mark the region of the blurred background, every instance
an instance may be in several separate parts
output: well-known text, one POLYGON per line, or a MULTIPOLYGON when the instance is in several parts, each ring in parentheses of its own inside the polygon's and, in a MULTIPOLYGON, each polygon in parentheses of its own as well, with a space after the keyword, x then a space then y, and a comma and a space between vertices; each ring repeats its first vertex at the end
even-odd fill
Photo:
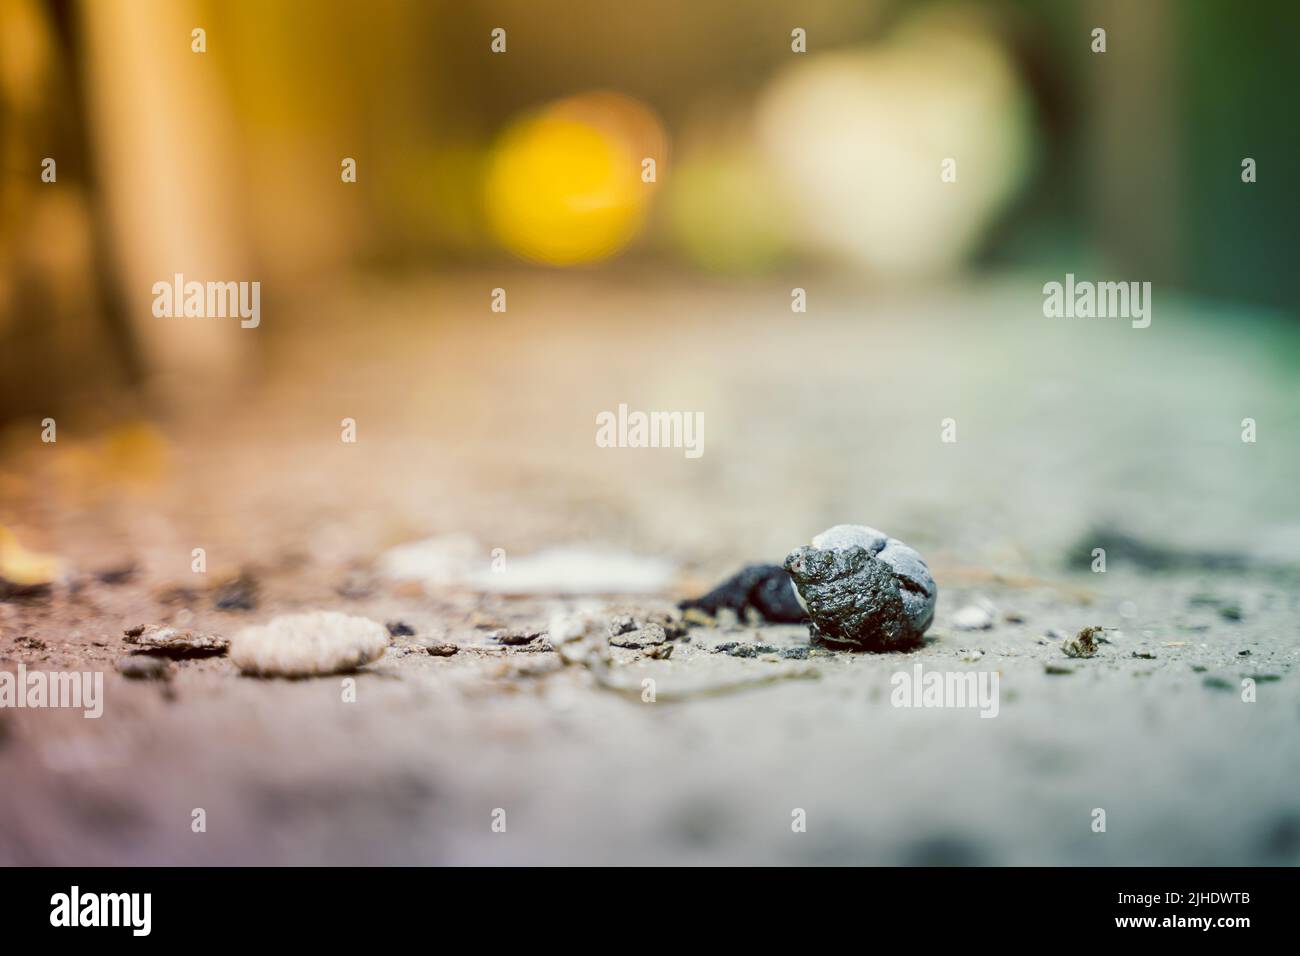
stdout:
MULTIPOLYGON (((536 467, 549 493, 593 509, 602 486, 658 471, 671 476, 674 499, 698 499, 697 478, 738 502, 737 533, 760 548, 866 500, 905 527, 926 524, 944 509, 929 474, 981 469, 979 511, 1007 507, 1009 486, 1054 487, 1036 509, 1067 515, 1069 527, 1164 512, 1160 525, 1218 535, 1250 516, 1272 527, 1283 504, 1249 494, 1206 520, 1203 496, 1224 485, 1280 482, 1292 462, 1278 438, 1296 424, 1295 251, 1294 4, 1265 3, 1247 17, 1231 2, 892 2, 885 0, 630 5, 587 2, 413 3, 0 0, 0 414, 9 498, 2 518, 46 539, 68 532, 38 509, 74 514, 124 484, 189 488, 180 515, 223 510, 261 455, 294 505, 324 460, 344 498, 426 453, 443 477, 465 463, 477 491, 536 467), (590 420, 621 401, 706 411, 709 452, 693 476, 662 456, 590 456, 590 420), (1054 322, 1041 317, 1041 285, 1065 276, 1154 283, 1154 330, 1128 331, 1120 321, 1054 322), (154 317, 152 285, 179 272, 193 280, 261 282, 262 324, 154 317), (1200 467, 1214 442, 1238 444, 1241 418, 1271 415, 1255 459, 1207 480, 1200 467), (362 415, 366 465, 330 460, 340 419, 362 415), (768 535, 754 530, 753 509, 779 495, 796 515, 768 535), (938 421, 951 415, 967 426, 956 449, 937 447, 938 421), (196 490, 226 465, 236 471, 217 497, 196 490), (803 487, 786 486, 771 471, 801 460, 803 487), (47 416, 61 425, 58 449, 36 444, 47 416), (1185 500, 1162 493, 1168 481, 1202 486, 1185 500), (792 288, 807 291, 808 313, 789 312, 792 288), (1256 161, 1258 182, 1242 183, 1244 158, 1256 161), (392 468, 381 465, 382 436, 392 436, 392 468), (506 291, 508 312, 492 312, 493 289, 506 291), (1239 350, 1219 367, 1224 336, 1239 350), (1079 500, 1106 475, 1096 501, 1079 500)), ((626 514, 610 518, 628 538, 665 526, 626 514)), ((459 510, 492 526, 499 508, 459 510)), ((426 511, 394 519, 423 526, 440 519, 426 511)))

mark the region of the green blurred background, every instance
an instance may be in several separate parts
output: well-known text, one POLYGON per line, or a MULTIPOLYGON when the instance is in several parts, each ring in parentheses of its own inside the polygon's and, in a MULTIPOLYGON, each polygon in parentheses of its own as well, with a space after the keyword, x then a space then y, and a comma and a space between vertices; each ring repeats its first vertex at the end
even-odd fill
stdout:
POLYGON ((148 313, 151 283, 180 271, 195 279, 258 279, 281 332, 313 320, 294 304, 341 272, 399 277, 527 264, 542 268, 717 275, 729 282, 767 275, 796 286, 827 272, 903 288, 972 272, 1153 281, 1163 297, 1173 292, 1296 314, 1293 166, 1300 151, 1294 114, 1300 6, 1289 2, 1063 0, 969 3, 868 0, 612 3, 589 0, 466 3, 145 0, 0 0, 0 150, 0 419, 46 411, 126 392, 176 399, 191 381, 219 390, 254 375, 260 345, 229 330, 166 329, 148 313), (57 158, 57 184, 40 181, 43 158, 57 158), (1243 157, 1258 162, 1258 182, 1241 182, 1243 157), (956 159, 957 182, 941 182, 940 163, 956 159), (356 160, 356 183, 341 182, 343 158, 356 160), (792 51, 792 29, 806 31, 806 54, 792 51), (1105 53, 1092 51, 1094 27, 1107 30, 1105 53), (206 30, 204 53, 191 50, 193 28, 206 30), (506 51, 492 51, 493 29, 505 29, 506 51))

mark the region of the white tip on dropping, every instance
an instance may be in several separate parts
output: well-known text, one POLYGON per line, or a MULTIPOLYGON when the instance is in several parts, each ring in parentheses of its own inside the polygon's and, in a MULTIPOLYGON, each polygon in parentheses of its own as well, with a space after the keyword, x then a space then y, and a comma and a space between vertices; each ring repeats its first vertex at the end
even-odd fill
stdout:
POLYGON ((336 612, 314 612, 276 617, 267 624, 245 628, 235 634, 231 641, 229 656, 244 673, 266 676, 312 676, 349 671, 380 658, 391 641, 385 626, 371 620, 336 612))

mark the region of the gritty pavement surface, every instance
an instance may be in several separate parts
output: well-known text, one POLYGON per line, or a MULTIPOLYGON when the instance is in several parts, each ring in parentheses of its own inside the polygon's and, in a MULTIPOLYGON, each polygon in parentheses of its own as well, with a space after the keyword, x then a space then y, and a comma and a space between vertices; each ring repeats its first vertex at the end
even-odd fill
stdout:
POLYGON ((79 588, 0 601, 0 669, 102 670, 105 713, 95 721, 68 710, 0 709, 0 864, 475 863, 1300 864, 1300 521, 1294 491, 1300 456, 1296 370, 1275 356, 1297 354, 1300 333, 1265 316, 1221 315, 1171 303, 1148 330, 1043 320, 1038 288, 1012 281, 902 299, 843 287, 821 292, 814 314, 791 317, 783 287, 674 288, 633 273, 614 281, 522 273, 512 281, 509 317, 490 316, 473 280, 344 290, 268 328, 268 378, 207 420, 163 422, 168 466, 144 491, 101 471, 88 483, 75 472, 93 446, 61 421, 58 447, 7 437, 0 463, 0 522, 78 571, 79 588), (643 620, 705 590, 749 561, 777 562, 824 527, 864 522, 905 540, 926 556, 940 589, 935 621, 922 647, 904 654, 845 653, 809 646, 807 628, 730 619, 611 648, 608 677, 562 662, 542 634, 556 615, 580 609, 643 620), (419 585, 378 574, 381 554, 402 542, 462 532, 513 560, 561 543, 591 544, 673 563, 673 585, 653 594, 488 595, 454 581, 419 585), (381 659, 353 674, 290 680, 242 676, 224 653, 173 651, 159 674, 124 676, 117 663, 142 652, 123 632, 147 624, 223 639, 283 613, 336 610, 386 624, 394 642, 381 659), (705 412, 705 454, 594 447, 594 415, 618 406, 705 412), (997 674, 996 717, 978 708, 894 707, 895 675, 997 674), (1064 646, 1085 627, 1102 627, 1094 656, 1068 657, 1064 646), (1092 542, 1109 547, 1105 574, 1090 571, 1092 542), (1259 443, 1240 442, 1240 419, 1259 421, 1259 443), (358 421, 356 445, 338 441, 343 417, 358 421), (958 442, 940 442, 940 421, 955 418, 958 442), (206 549, 208 573, 190 572, 194 547, 206 549))

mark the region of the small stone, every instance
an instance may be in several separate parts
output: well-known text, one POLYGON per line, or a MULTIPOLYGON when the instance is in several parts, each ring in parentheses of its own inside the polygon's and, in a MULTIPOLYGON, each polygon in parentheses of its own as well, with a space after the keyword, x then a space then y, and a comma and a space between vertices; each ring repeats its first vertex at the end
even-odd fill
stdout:
POLYGON ((1248 650, 1243 650, 1238 652, 1238 656, 1251 656, 1252 651, 1248 650))
POLYGON ((611 664, 608 637, 608 624, 589 611, 578 611, 571 613, 558 613, 553 616, 546 634, 548 642, 564 664, 584 666, 597 671, 604 671, 611 664))
POLYGON ((1156 660, 1156 655, 1151 653, 1145 652, 1140 653, 1135 651, 1136 652, 1132 652, 1132 657, 1136 659, 1152 660, 1156 660))
POLYGON ((638 624, 634 616, 629 613, 623 613, 611 617, 609 621, 609 631, 611 636, 617 636, 637 629, 638 624))
POLYGON ((798 646, 796 647, 786 648, 780 651, 780 656, 785 659, 800 660, 807 660, 810 654, 811 648, 807 646, 798 646))
POLYGON ((672 654, 676 645, 669 643, 649 647, 645 651, 646 656, 655 659, 668 659, 672 654))
POLYGON ((416 631, 404 622, 399 620, 386 622, 386 628, 391 636, 396 637, 415 635, 416 631))
POLYGON ((431 645, 427 647, 427 653, 432 656, 443 657, 449 657, 458 653, 459 649, 458 645, 444 642, 431 645))
POLYGON ((29 650, 44 650, 48 647, 44 641, 26 636, 15 637, 15 644, 22 648, 29 650))
POLYGON ((127 562, 122 564, 99 571, 95 575, 98 581, 106 585, 114 586, 128 582, 135 574, 137 569, 134 562, 127 562))
POLYGON ((1091 658, 1098 652, 1097 637, 1104 630, 1100 627, 1090 626, 1079 631, 1075 638, 1065 643, 1062 648, 1064 654, 1069 657, 1076 658, 1091 658))
POLYGON ((214 607, 218 610, 251 610, 255 608, 259 590, 256 580, 246 572, 234 578, 221 583, 214 589, 213 596, 214 607))
POLYGON ((615 646, 634 649, 641 649, 656 645, 661 645, 668 641, 668 637, 664 628, 656 623, 648 623, 635 630, 609 637, 610 643, 615 646))
POLYGON ((545 635, 545 631, 526 629, 505 629, 494 632, 490 637, 494 642, 507 646, 519 646, 529 644, 545 635))
POLYGON ((0 524, 0 599, 13 598, 32 598, 48 596, 53 585, 61 573, 61 564, 55 556, 27 550, 20 544, 15 534, 0 524))
POLYGON ((199 597, 199 592, 193 588, 176 585, 169 585, 159 589, 154 593, 157 599, 161 604, 186 606, 195 604, 199 597))
POLYGON ((391 639, 383 625, 368 619, 335 612, 314 612, 281 616, 266 624, 244 628, 233 636, 230 648, 231 659, 245 674, 296 677, 347 672, 381 658, 391 639))
POLYGON ((712 648, 714 653, 725 653, 730 656, 744 658, 753 658, 763 654, 769 654, 776 653, 778 649, 771 645, 742 642, 725 642, 712 648))
POLYGON ((1073 674, 1073 670, 1071 669, 1049 664, 1045 666, 1045 673, 1049 675, 1055 675, 1060 676, 1073 674))
POLYGON ((953 614, 951 621, 953 627, 960 630, 984 630, 991 629, 994 624, 993 614, 988 608, 978 605, 969 605, 960 609, 953 614))
POLYGON ((165 658, 144 654, 135 654, 119 659, 116 663, 117 669, 122 676, 134 680, 166 680, 171 678, 171 665, 165 658))
POLYGON ((125 642, 149 650, 173 653, 216 654, 226 652, 230 643, 219 635, 197 633, 168 626, 151 625, 138 625, 124 631, 125 642))

